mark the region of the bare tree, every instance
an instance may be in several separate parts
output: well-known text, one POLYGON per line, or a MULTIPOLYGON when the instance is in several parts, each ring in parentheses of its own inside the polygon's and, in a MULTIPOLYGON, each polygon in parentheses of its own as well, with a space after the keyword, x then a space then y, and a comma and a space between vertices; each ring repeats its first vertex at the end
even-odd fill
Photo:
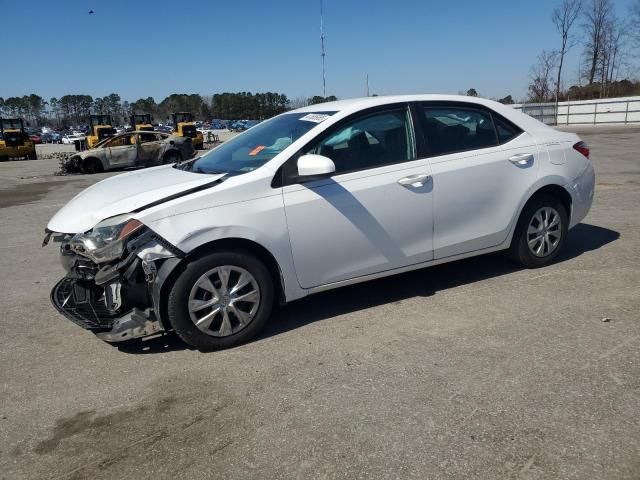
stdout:
POLYGON ((549 51, 543 50, 541 54, 537 56, 537 64, 532 67, 530 75, 531 82, 528 88, 530 99, 536 102, 544 102, 550 100, 553 92, 552 79, 553 71, 557 66, 558 52, 554 51, 549 51))
POLYGON ((633 40, 636 51, 640 50, 640 0, 636 0, 629 8, 628 25, 628 29, 631 39, 633 40))
POLYGON ((583 25, 586 31, 585 48, 584 55, 589 65, 588 72, 588 82, 590 85, 594 81, 599 63, 601 59, 603 47, 603 39, 607 25, 613 12, 613 6, 610 0, 590 0, 588 5, 584 12, 585 23, 583 25))
POLYGON ((560 94, 561 84, 561 78, 565 55, 576 43, 574 38, 571 34, 572 27, 578 17, 582 7, 581 0, 563 0, 561 5, 555 9, 552 15, 552 20, 557 30, 561 37, 561 48, 559 53, 555 94, 557 100, 560 94))
POLYGON ((603 34, 601 57, 599 63, 600 87, 600 97, 608 97, 613 83, 617 80, 621 67, 625 65, 627 55, 626 46, 629 29, 629 22, 620 22, 617 18, 613 17, 606 23, 603 34))

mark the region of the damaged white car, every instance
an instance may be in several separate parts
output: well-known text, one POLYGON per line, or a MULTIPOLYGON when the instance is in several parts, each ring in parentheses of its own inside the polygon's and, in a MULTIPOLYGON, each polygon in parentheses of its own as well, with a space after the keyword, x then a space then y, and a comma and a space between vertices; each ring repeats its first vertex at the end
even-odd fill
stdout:
POLYGON ((202 349, 226 348, 252 338, 268 322, 274 302, 283 304, 319 291, 500 250, 508 250, 514 259, 526 267, 542 267, 553 261, 561 250, 568 231, 585 217, 592 203, 595 179, 587 146, 575 134, 559 132, 511 108, 492 101, 468 97, 427 95, 356 99, 311 106, 283 114, 262 123, 195 160, 109 177, 82 192, 61 209, 48 223, 45 245, 51 236, 61 243, 61 258, 67 274, 52 290, 52 303, 66 317, 111 343, 173 330, 187 343, 202 349))

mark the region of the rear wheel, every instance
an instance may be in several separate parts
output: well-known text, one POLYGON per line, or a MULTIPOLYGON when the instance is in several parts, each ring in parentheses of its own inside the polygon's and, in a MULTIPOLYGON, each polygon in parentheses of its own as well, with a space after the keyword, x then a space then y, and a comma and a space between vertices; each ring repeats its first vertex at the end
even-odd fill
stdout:
POLYGON ((208 350, 231 347, 251 339, 264 327, 271 313, 274 295, 274 286, 268 270, 260 260, 245 253, 228 251, 215 253, 195 260, 189 264, 176 280, 169 293, 168 302, 168 318, 178 336, 187 343, 199 349, 208 350))
POLYGON ((28 159, 31 160, 37 160, 37 154, 35 148, 34 151, 28 155, 28 159))
POLYGON ((527 268, 536 268, 545 266, 551 263, 559 253, 564 243, 568 227, 568 213, 563 204, 555 197, 548 195, 541 195, 534 198, 527 204, 520 217, 512 242, 510 250, 513 259, 527 268))
POLYGON ((84 160, 81 165, 82 172, 86 174, 93 174, 103 172, 104 170, 102 163, 96 158, 91 158, 91 157, 84 160))

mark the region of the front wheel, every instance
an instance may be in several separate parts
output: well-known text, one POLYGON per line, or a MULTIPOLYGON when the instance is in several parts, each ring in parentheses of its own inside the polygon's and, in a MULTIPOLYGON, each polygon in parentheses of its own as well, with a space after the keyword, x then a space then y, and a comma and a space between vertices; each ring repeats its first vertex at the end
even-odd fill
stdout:
POLYGON ((186 343, 203 350, 210 350, 231 347, 242 343, 252 338, 264 327, 272 310, 274 294, 274 285, 268 270, 262 262, 251 255, 240 252, 218 252, 195 260, 189 263, 172 286, 168 298, 168 318, 176 334, 186 343))
POLYGON ((162 164, 171 164, 180 162, 182 159, 181 155, 178 152, 172 151, 169 152, 164 155, 162 164))
POLYGON ((540 195, 529 202, 523 211, 518 222, 511 246, 510 251, 512 257, 517 262, 528 268, 537 268, 545 266, 551 263, 559 253, 563 245, 568 229, 568 214, 566 208, 557 198, 547 195, 540 195))

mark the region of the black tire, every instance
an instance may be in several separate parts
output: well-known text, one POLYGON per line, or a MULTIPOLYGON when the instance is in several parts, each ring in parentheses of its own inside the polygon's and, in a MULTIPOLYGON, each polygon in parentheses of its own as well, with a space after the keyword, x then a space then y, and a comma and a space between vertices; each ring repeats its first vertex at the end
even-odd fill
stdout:
POLYGON ((82 173, 88 174, 92 174, 99 173, 103 172, 104 170, 102 163, 97 158, 89 157, 82 161, 81 165, 81 169, 82 173))
MULTIPOLYGON (((509 252, 513 260, 522 265, 528 268, 538 268, 546 266, 553 262, 562 249, 567 234, 569 219, 568 213, 564 205, 556 197, 546 194, 540 194, 531 199, 524 208, 519 218, 509 252), (558 243, 550 253, 546 254, 542 251, 540 256, 535 255, 529 247, 528 242, 529 238, 528 229, 535 214, 544 208, 550 208, 556 211, 560 219, 560 228, 552 236, 556 233, 560 235, 558 243)), ((534 240, 536 234, 531 234, 531 240, 534 240)))
POLYGON ((190 262, 180 274, 170 289, 168 296, 167 309, 168 319, 176 334, 186 343, 201 350, 207 351, 232 347, 250 340, 264 327, 268 320, 272 310, 274 298, 274 287, 272 278, 266 266, 258 259, 247 253, 232 251, 222 251, 198 258, 190 262), (196 327, 189 314, 188 307, 189 297, 191 290, 201 276, 215 268, 224 265, 228 265, 242 268, 253 276, 259 288, 260 301, 254 317, 244 328, 228 336, 212 336, 205 333, 196 327))
POLYGON ((169 151, 164 155, 162 164, 168 164, 177 163, 181 161, 182 161, 182 157, 180 153, 176 151, 169 151))
POLYGON ((34 151, 28 155, 28 159, 31 160, 37 160, 37 154, 34 148, 34 151))

